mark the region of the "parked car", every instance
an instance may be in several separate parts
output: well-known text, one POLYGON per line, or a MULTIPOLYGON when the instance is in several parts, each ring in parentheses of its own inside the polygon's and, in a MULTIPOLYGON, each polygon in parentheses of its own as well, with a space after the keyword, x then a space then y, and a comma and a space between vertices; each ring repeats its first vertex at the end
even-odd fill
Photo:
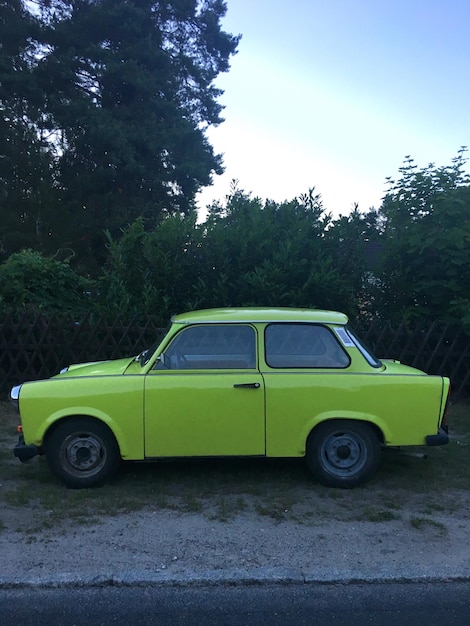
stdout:
POLYGON ((168 332, 154 346, 133 357, 118 360, 71 365, 50 379, 25 383, 12 389, 10 396, 20 413, 20 440, 13 452, 22 462, 44 453, 51 469, 68 487, 79 488, 101 484, 116 472, 121 460, 151 460, 182 457, 304 457, 316 479, 327 486, 351 488, 368 480, 378 468, 382 447, 437 445, 448 443, 445 410, 450 387, 448 378, 430 375, 392 360, 379 360, 368 350, 347 325, 348 319, 343 313, 306 309, 228 308, 192 312, 173 317, 168 332))

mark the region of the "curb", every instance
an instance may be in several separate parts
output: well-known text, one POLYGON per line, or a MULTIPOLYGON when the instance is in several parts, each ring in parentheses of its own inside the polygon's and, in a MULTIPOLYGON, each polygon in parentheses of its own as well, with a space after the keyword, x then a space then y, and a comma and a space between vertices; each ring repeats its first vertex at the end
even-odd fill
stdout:
POLYGON ((312 572, 308 573, 291 568, 286 569, 262 569, 255 574, 241 570, 210 571, 197 573, 193 572, 177 575, 149 572, 147 573, 132 571, 117 575, 112 573, 86 577, 74 574, 64 573, 49 577, 13 578, 0 577, 0 589, 45 589, 70 588, 140 587, 168 587, 237 586, 282 585, 336 585, 401 583, 470 582, 470 574, 450 576, 401 574, 401 575, 363 576, 339 573, 321 576, 312 572))

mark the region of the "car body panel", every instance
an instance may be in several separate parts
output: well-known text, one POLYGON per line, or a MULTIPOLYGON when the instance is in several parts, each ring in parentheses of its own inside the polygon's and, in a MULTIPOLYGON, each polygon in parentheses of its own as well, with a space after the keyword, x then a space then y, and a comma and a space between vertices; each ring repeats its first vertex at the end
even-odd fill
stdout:
POLYGON ((181 371, 176 373, 155 371, 146 376, 145 391, 145 453, 147 457, 250 455, 265 455, 265 420, 263 379, 259 372, 234 371, 221 373, 217 371, 199 373, 181 371), (234 387, 234 385, 247 385, 242 387, 234 387))
POLYGON ((67 371, 59 375, 62 377, 72 377, 118 375, 123 374, 135 360, 134 358, 130 358, 126 358, 106 361, 99 361, 95 362, 70 365, 67 369, 67 371))
POLYGON ((305 446, 309 433, 322 421, 333 419, 353 419, 374 424, 382 434, 383 443, 390 446, 425 445, 426 435, 437 431, 439 421, 443 380, 439 377, 421 376, 326 372, 297 372, 289 374, 263 373, 266 387, 266 436, 268 456, 301 456, 305 454, 305 446), (297 410, 290 409, 294 404, 297 410))
POLYGON ((173 316, 172 323, 185 325, 199 323, 235 323, 250 322, 259 324, 265 322, 283 322, 292 321, 296 323, 306 322, 311 323, 346 324, 348 320, 347 316, 341 312, 310 309, 276 308, 250 307, 246 308, 232 308, 200 310, 173 316))
POLYGON ((107 376, 92 376, 74 377, 63 375, 43 381, 31 382, 23 385, 20 398, 20 412, 25 443, 42 446, 47 432, 56 422, 71 416, 88 416, 99 420, 107 424, 114 434, 118 442, 121 454, 124 459, 144 459, 143 399, 144 376, 125 376, 117 374, 107 376))

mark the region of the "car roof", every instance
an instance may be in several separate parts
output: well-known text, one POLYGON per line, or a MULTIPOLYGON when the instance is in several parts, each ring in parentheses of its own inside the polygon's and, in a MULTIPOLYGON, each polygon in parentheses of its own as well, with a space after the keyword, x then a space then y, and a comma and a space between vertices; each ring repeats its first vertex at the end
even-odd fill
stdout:
POLYGON ((171 322, 181 324, 211 323, 260 322, 312 322, 345 325, 348 321, 347 315, 334 311, 293 308, 275 308, 247 307, 245 308, 223 308, 199 310, 173 316, 171 322))

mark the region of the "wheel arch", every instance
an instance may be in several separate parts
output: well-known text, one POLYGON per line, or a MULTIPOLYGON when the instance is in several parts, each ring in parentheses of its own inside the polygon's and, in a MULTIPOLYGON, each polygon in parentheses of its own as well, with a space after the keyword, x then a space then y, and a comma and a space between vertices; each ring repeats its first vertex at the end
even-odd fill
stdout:
POLYGON ((367 482, 375 473, 379 466, 381 454, 381 432, 375 423, 368 420, 336 418, 321 421, 311 432, 306 444, 306 461, 314 477, 325 486, 340 488, 352 488, 367 482))
POLYGON ((91 418, 87 415, 75 415, 54 422, 54 427, 49 429, 44 451, 49 468, 61 481, 65 486, 75 489, 79 489, 99 486, 116 474, 122 459, 118 442, 113 432, 106 423, 101 420, 91 418))
POLYGON ((43 436, 43 447, 45 450, 49 439, 55 430, 61 425, 67 422, 77 419, 82 419, 89 420, 91 423, 96 422, 104 425, 113 437, 118 448, 121 458, 124 456, 123 447, 123 437, 118 425, 110 419, 104 419, 98 416, 84 412, 74 412, 54 418, 54 419, 49 420, 43 436))
POLYGON ((374 416, 365 414, 359 415, 346 412, 343 412, 332 415, 324 415, 315 419, 314 423, 310 423, 309 427, 304 439, 305 453, 309 444, 309 442, 314 436, 314 434, 318 427, 327 422, 342 421, 349 421, 369 425, 376 435, 380 444, 385 446, 387 439, 386 427, 374 416))

